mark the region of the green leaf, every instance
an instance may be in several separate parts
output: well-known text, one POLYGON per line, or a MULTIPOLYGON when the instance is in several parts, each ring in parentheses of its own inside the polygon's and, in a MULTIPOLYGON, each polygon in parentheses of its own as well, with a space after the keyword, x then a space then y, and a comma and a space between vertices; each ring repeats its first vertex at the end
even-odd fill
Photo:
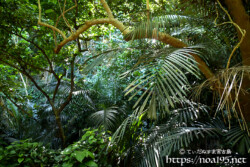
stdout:
POLYGON ((90 167, 98 167, 98 165, 92 160, 87 162, 84 164, 90 167))
POLYGON ((54 12, 54 10, 53 9, 49 9, 45 11, 46 14, 54 12))
POLYGON ((22 157, 20 158, 18 158, 18 163, 21 164, 19 163, 23 162, 24 158, 22 157))
POLYGON ((31 4, 30 5, 33 9, 37 9, 37 5, 31 4))
POLYGON ((11 150, 10 153, 11 154, 16 154, 16 151, 15 150, 11 150))
POLYGON ((88 151, 87 151, 89 158, 90 156, 93 160, 94 158, 94 154, 92 152, 88 151))
POLYGON ((74 165, 71 163, 65 163, 64 162, 63 167, 72 167, 74 165))
POLYGON ((76 159, 80 162, 82 162, 82 161, 84 158, 89 156, 89 151, 85 150, 83 151, 76 151, 75 154, 76 159))

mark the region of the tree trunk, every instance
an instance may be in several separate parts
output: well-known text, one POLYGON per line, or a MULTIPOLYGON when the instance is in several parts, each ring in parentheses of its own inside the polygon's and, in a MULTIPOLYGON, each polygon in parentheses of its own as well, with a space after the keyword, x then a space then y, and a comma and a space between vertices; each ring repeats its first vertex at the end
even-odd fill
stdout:
MULTIPOLYGON (((246 34, 243 41, 240 46, 241 55, 242 57, 242 61, 243 65, 249 66, 250 64, 250 16, 246 13, 245 9, 241 0, 225 0, 225 2, 227 6, 229 11, 233 18, 233 21, 241 27, 239 28, 246 30, 246 34)), ((241 33, 240 33, 237 28, 238 36, 238 38, 241 39, 241 33)))
POLYGON ((64 149, 65 147, 65 139, 64 130, 61 122, 60 115, 55 113, 56 123, 59 129, 57 130, 59 130, 59 134, 62 141, 62 145, 64 149))
MULTIPOLYGON (((246 13, 242 0, 225 0, 225 2, 232 17, 233 17, 233 21, 240 26, 240 28, 245 30, 246 34, 243 41, 240 46, 241 55, 242 59, 242 64, 246 66, 250 66, 250 16, 246 13)), ((246 92, 240 94, 239 99, 241 109, 243 113, 244 117, 247 122, 250 122, 250 114, 247 112, 250 111, 250 94, 249 90, 250 86, 250 81, 249 76, 245 75, 243 82, 242 87, 246 92)), ((239 31, 237 28, 237 31, 239 40, 241 39, 242 35, 239 31)))

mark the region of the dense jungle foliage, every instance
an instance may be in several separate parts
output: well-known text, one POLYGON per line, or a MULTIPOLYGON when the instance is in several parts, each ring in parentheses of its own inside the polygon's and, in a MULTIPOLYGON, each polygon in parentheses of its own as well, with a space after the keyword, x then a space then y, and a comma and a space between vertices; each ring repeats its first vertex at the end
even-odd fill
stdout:
POLYGON ((250 1, 246 0, 104 0, 0 0, 0 150, 0 167, 12 167, 16 166, 31 167, 114 167, 126 167, 201 166, 248 166, 250 149, 250 115, 250 1))

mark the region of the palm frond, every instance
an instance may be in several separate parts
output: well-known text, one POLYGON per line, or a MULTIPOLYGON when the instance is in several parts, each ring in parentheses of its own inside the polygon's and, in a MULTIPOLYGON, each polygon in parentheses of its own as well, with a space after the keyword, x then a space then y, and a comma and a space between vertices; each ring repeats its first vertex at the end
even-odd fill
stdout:
POLYGON ((98 111, 92 114, 89 118, 89 120, 93 122, 94 119, 94 124, 99 126, 102 125, 103 125, 106 130, 110 130, 113 129, 118 121, 119 109, 118 107, 113 106, 108 108, 107 108, 103 110, 98 111))
POLYGON ((226 133, 226 138, 227 144, 228 142, 231 146, 236 148, 239 153, 244 154, 248 153, 249 155, 250 151, 250 140, 248 134, 246 130, 245 131, 241 130, 242 129, 238 126, 236 126, 229 130, 227 134, 226 133), (238 147, 235 147, 236 146, 238 147))
POLYGON ((127 129, 131 126, 135 124, 139 121, 141 120, 144 115, 144 114, 139 115, 138 110, 137 108, 130 116, 128 116, 116 130, 112 137, 111 142, 112 143, 118 143, 122 140, 127 129))
POLYGON ((198 77, 198 72, 195 60, 193 60, 190 54, 193 53, 200 53, 196 50, 191 48, 185 48, 176 50, 168 55, 160 53, 155 57, 159 57, 159 59, 155 59, 154 61, 147 65, 140 67, 140 71, 145 71, 143 76, 137 79, 127 86, 125 96, 133 92, 129 99, 130 100, 137 95, 141 97, 134 103, 134 108, 140 108, 139 113, 147 112, 149 118, 157 119, 157 110, 160 109, 166 113, 167 111, 169 114, 169 107, 175 107, 174 103, 178 102, 186 96, 186 92, 189 88, 189 84, 186 76, 183 71, 187 71, 189 73, 198 77), (163 58, 159 56, 163 56, 163 58))
POLYGON ((107 64, 108 64, 112 62, 113 58, 117 55, 116 53, 121 51, 123 49, 119 48, 115 48, 117 49, 108 50, 103 52, 99 54, 93 55, 95 56, 90 57, 86 60, 85 61, 80 67, 80 68, 83 72, 83 74, 87 74, 93 70, 93 69, 101 64, 103 64, 104 61, 106 65, 107 64), (88 63, 88 62, 93 59, 94 60, 90 63, 88 63))
POLYGON ((175 119, 178 123, 182 123, 186 125, 189 123, 191 123, 196 120, 200 117, 201 113, 204 115, 209 117, 208 108, 208 107, 202 104, 191 101, 187 99, 184 99, 180 100, 180 107, 172 111, 170 111, 176 115, 172 118, 175 119))
POLYGON ((78 91, 73 91, 72 94, 73 94, 72 98, 71 103, 74 103, 80 105, 79 103, 81 102, 82 103, 83 101, 87 103, 86 104, 91 108, 96 110, 95 105, 93 101, 90 96, 91 92, 87 90, 76 90, 78 91))
POLYGON ((250 70, 250 66, 235 66, 237 67, 233 67, 221 71, 216 75, 214 77, 210 78, 205 81, 199 86, 197 88, 194 92, 194 96, 197 100, 198 99, 203 89, 208 87, 211 88, 211 87, 219 92, 217 95, 219 99, 218 106, 216 111, 222 111, 223 116, 226 117, 229 123, 229 128, 230 126, 230 122, 233 117, 234 117, 239 120, 238 121, 242 129, 248 131, 247 124, 240 108, 239 96, 243 93, 243 94, 248 92, 242 88, 242 84, 244 77, 249 77, 250 70), (226 109, 227 112, 224 112, 223 109, 226 109))
POLYGON ((191 33, 192 35, 197 34, 204 34, 205 32, 204 28, 201 26, 201 22, 207 22, 207 20, 192 16, 192 17, 187 16, 183 15, 178 15, 174 14, 176 15, 168 15, 157 17, 153 17, 152 20, 148 21, 141 22, 137 25, 133 27, 135 27, 130 33, 125 36, 125 39, 133 39, 131 40, 137 39, 141 39, 148 38, 157 37, 159 32, 169 33, 172 36, 179 36, 177 37, 184 36, 188 37, 191 33))
POLYGON ((163 164, 163 157, 172 153, 180 149, 180 148, 187 147, 196 139, 204 138, 206 136, 217 136, 222 133, 218 128, 213 126, 213 124, 199 124, 194 127, 178 127, 171 131, 169 131, 168 127, 160 126, 162 127, 155 127, 155 132, 151 134, 158 138, 152 143, 150 142, 147 146, 147 143, 145 147, 146 149, 144 152, 144 157, 141 161, 139 166, 146 166, 155 167, 162 166, 163 164), (159 133, 157 132, 162 131, 159 133))

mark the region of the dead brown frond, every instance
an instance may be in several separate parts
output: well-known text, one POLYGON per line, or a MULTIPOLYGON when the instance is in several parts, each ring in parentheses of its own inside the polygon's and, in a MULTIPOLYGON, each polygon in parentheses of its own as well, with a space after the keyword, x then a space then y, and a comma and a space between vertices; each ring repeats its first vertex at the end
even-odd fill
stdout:
POLYGON ((230 122, 233 117, 237 119, 239 123, 242 130, 247 130, 248 132, 248 127, 241 109, 239 97, 243 94, 247 94, 247 90, 243 89, 242 86, 243 79, 247 77, 250 77, 250 67, 248 66, 235 66, 237 67, 233 67, 226 69, 222 70, 216 75, 215 76, 208 79, 198 86, 193 93, 193 97, 196 99, 199 99, 203 89, 208 88, 215 90, 216 90, 216 98, 218 103, 215 115, 215 117, 219 110, 220 111, 221 111, 224 118, 224 121, 226 121, 226 117, 229 124, 229 129, 230 127, 230 122), (226 112, 223 111, 226 110, 226 112))

